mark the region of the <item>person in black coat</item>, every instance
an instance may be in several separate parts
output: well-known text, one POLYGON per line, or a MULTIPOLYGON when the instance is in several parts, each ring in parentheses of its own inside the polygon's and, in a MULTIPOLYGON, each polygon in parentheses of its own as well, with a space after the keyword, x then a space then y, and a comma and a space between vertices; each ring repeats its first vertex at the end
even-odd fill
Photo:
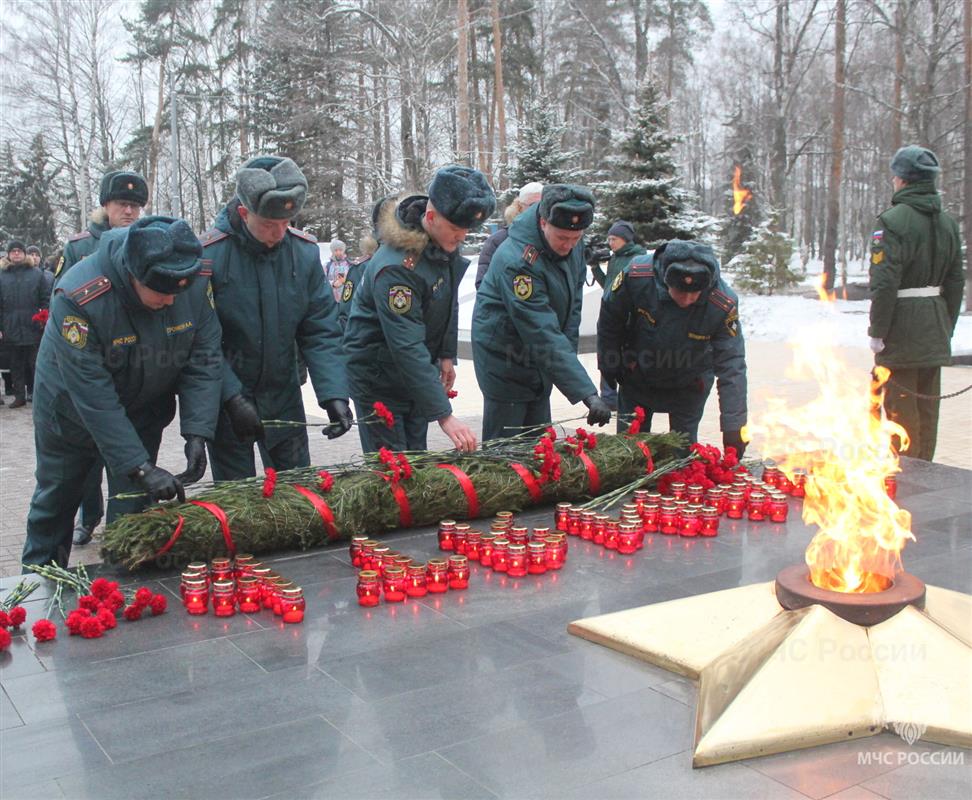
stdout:
POLYGON ((486 239, 479 253, 475 283, 475 288, 479 289, 494 254, 498 248, 508 237, 508 230, 514 219, 525 210, 540 200, 544 184, 537 182, 531 182, 524 185, 520 190, 517 197, 505 210, 504 215, 505 224, 502 225, 486 239))
POLYGON ((41 271, 27 258, 25 245, 16 239, 8 244, 8 260, 0 269, 0 340, 9 354, 11 379, 15 396, 10 408, 17 408, 26 406, 28 391, 31 386, 37 349, 41 336, 42 326, 33 319, 40 310, 48 308, 50 289, 41 271))

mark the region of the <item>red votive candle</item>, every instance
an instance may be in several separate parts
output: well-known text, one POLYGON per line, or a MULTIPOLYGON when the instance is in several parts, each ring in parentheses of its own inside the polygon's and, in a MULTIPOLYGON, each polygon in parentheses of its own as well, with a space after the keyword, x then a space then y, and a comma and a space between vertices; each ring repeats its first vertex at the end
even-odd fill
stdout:
POLYGON ((884 478, 884 484, 887 495, 890 499, 895 500, 897 495, 897 480, 895 475, 889 475, 884 478))
POLYGON ((255 613, 261 610, 261 603, 260 586, 258 580, 252 576, 242 576, 237 583, 237 601, 240 613, 255 613))
POLYGON ((605 523, 604 538, 604 548, 611 550, 617 550, 618 544, 618 522, 610 519, 605 523))
POLYGON ((467 523, 457 523, 454 534, 454 552, 457 554, 465 554, 466 544, 466 538, 471 526, 467 523))
POLYGON ((701 529, 700 509, 696 505, 691 505, 682 511, 679 527, 679 535, 685 537, 695 537, 700 533, 701 529))
POLYGON ((229 580, 233 580, 233 569, 229 558, 222 557, 211 559, 210 569, 211 579, 213 582, 229 580))
POLYGON ((413 563, 406 569, 406 592, 409 597, 421 597, 426 595, 428 590, 426 565, 423 563, 413 563))
POLYGON ((566 532, 569 535, 579 535, 581 528, 581 519, 582 509, 572 506, 571 506, 568 512, 568 527, 566 532))
POLYGON ((671 535, 678 533, 678 512, 675 505, 672 503, 662 505, 659 511, 658 520, 658 529, 662 534, 671 535))
POLYGON ((753 490, 750 494, 747 508, 749 521, 761 521, 765 519, 765 506, 766 496, 764 492, 760 490, 753 490))
POLYGON ((208 585, 207 580, 201 575, 199 573, 186 570, 181 573, 180 590, 180 595, 184 601, 187 584, 202 581, 204 585, 208 585))
POLYGON ((349 544, 349 554, 352 566, 359 567, 361 566, 362 558, 362 544, 367 541, 367 537, 363 535, 355 535, 351 537, 349 544))
POLYGON ((447 591, 449 587, 448 572, 448 564, 446 560, 442 559, 429 559, 427 566, 427 588, 429 593, 443 593, 447 591))
POLYGON ((407 573, 408 568, 413 562, 414 564, 414 559, 408 556, 403 554, 399 554, 395 560, 395 565, 400 567, 407 573))
POLYGON ((705 504, 716 509, 720 514, 725 511, 726 499, 726 491, 724 487, 720 486, 714 486, 707 491, 705 497, 705 504))
POLYGON ((684 499, 687 489, 686 482, 677 481, 670 484, 670 491, 675 500, 684 499))
POLYGON ((570 503, 562 502, 557 504, 555 512, 554 524, 557 531, 566 533, 568 530, 568 521, 569 517, 570 503))
POLYGON ((718 509, 712 506, 705 506, 702 510, 700 519, 701 523, 699 534, 703 536, 716 536, 718 533, 720 514, 718 509))
POLYGON ((281 592, 282 618, 284 623, 291 624, 302 623, 304 616, 306 603, 302 591, 302 587, 290 587, 285 589, 281 592))
POLYGON ((508 570, 508 556, 509 540, 504 537, 497 537, 493 542, 492 553, 491 555, 492 567, 495 572, 506 573, 508 570))
POLYGON ((524 577, 527 573, 527 564, 526 545, 515 543, 508 544, 507 563, 507 574, 512 577, 524 577))
POLYGON ((361 569, 369 571, 377 571, 377 566, 374 554, 374 548, 380 544, 378 541, 369 539, 363 542, 361 546, 361 569))
POLYGON ((494 521, 505 524, 508 527, 513 525, 514 517, 513 511, 503 510, 497 512, 494 516, 494 521))
POLYGON ((492 558, 494 543, 497 537, 493 532, 488 534, 484 534, 481 538, 480 563, 483 567, 493 567, 493 562, 492 558))
POLYGON ((398 566, 387 566, 383 572, 382 577, 384 600, 390 603, 403 602, 406 596, 406 580, 404 570, 398 566))
POLYGON ((527 546, 528 573, 532 574, 544 574, 546 571, 546 543, 539 541, 530 541, 527 546))
POLYGON ((545 564, 547 569, 554 570, 559 570, 564 566, 566 559, 567 546, 565 534, 551 534, 546 537, 545 548, 545 564))
POLYGON ((505 537, 508 531, 511 526, 507 523, 495 521, 491 523, 490 532, 498 537, 505 537))
POLYGON ((638 524, 633 523, 623 523, 619 524, 617 549, 619 553, 626 554, 633 554, 637 549, 638 524))
POLYGON ((250 574, 251 569, 255 562, 254 556, 250 554, 237 554, 234 560, 234 567, 233 571, 235 580, 238 580, 242 577, 250 574))
POLYGON ((786 496, 779 492, 770 495, 770 509, 769 516, 771 521, 775 523, 781 523, 787 521, 788 511, 788 505, 786 496))
POLYGON ((791 479, 793 486, 790 495, 797 498, 804 498, 806 493, 807 470, 800 468, 798 468, 793 470, 793 476, 791 479))
POLYGON ((459 554, 448 557, 448 580, 449 588, 453 590, 463 590, 468 588, 469 583, 470 569, 467 557, 459 554))
POLYGON ((235 605, 235 589, 233 581, 229 580, 215 580, 212 585, 212 601, 214 614, 218 617, 226 617, 233 616, 236 610, 235 605))
POLYGON ((185 571, 194 573, 201 577, 204 577, 209 582, 209 568, 207 562, 196 561, 198 562, 191 562, 186 566, 185 571))
POLYGON ((534 527, 529 538, 534 541, 545 541, 546 537, 551 533, 549 527, 534 527))
POLYGON ((478 530, 471 530, 467 533, 466 542, 466 547, 465 554, 470 562, 480 562, 481 558, 481 548, 482 532, 478 530))
POLYGON ((383 575, 385 569, 391 566, 398 566, 398 559, 403 555, 396 551, 390 550, 381 556, 381 562, 380 571, 383 575))
POLYGON ((202 615, 207 613, 209 600, 209 590, 206 581, 199 579, 193 580, 183 581, 183 603, 188 613, 194 615, 202 615))
POLYGON ((378 543, 372 549, 372 554, 370 566, 381 575, 386 562, 386 555, 391 552, 391 548, 387 545, 378 543))
POLYGON ((638 513, 641 514, 649 492, 647 489, 638 489, 633 493, 634 500, 638 513))
POLYGON ((292 581, 281 577, 274 581, 274 592, 272 606, 273 612, 275 616, 282 616, 283 612, 282 602, 283 592, 287 589, 292 588, 296 585, 292 581))
POLYGON ((605 524, 609 520, 609 516, 605 514, 599 514, 595 516, 594 527, 594 535, 592 540, 595 544, 604 545, 605 524))
POLYGON ((379 573, 375 570, 363 570, 358 573, 357 593, 359 605, 366 607, 373 607, 379 604, 381 591, 379 573))
POLYGON ((704 489, 702 485, 694 483, 687 486, 685 499, 687 499, 690 504, 702 504, 704 497, 704 489))
POLYGON ((642 515, 642 527, 645 533, 654 533, 658 531, 659 527, 659 517, 660 507, 658 503, 649 501, 645 503, 642 515))
POLYGON ((741 489, 733 488, 728 491, 726 497, 726 514, 729 519, 742 519, 746 506, 745 492, 741 489))
POLYGON ((455 520, 442 520, 439 525, 438 534, 438 539, 439 549, 443 551, 454 551, 454 536, 456 524, 455 520))
POLYGON ((579 535, 581 539, 591 541, 594 537, 594 528, 596 512, 589 510, 584 510, 581 514, 580 530, 579 535))
POLYGON ((522 544, 525 546, 529 539, 529 532, 527 527, 523 526, 513 526, 507 530, 506 537, 511 544, 522 544))
POLYGON ((778 486, 782 473, 774 461, 768 460, 764 462, 764 467, 762 475, 762 481, 770 487, 775 488, 778 486))

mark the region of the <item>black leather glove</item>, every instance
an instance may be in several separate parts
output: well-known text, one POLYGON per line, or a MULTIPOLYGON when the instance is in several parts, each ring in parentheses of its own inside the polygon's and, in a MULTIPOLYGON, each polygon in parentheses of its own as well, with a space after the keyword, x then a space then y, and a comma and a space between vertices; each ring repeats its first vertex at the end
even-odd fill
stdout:
POLYGON ((265 434, 264 428, 255 405, 241 394, 237 394, 227 400, 223 406, 230 420, 234 434, 241 442, 250 442, 263 439, 265 434))
POLYGON ((343 399, 332 399, 326 401, 321 405, 327 414, 331 424, 322 429, 322 433, 329 439, 337 438, 348 432, 352 426, 353 416, 348 401, 343 399))
POLYGON ((186 499, 183 486, 179 479, 167 471, 147 461, 130 472, 128 476, 135 485, 144 490, 151 502, 171 499, 178 496, 180 502, 185 503, 186 499))
POLYGON ((729 447, 735 448, 738 459, 742 460, 748 443, 743 440, 739 430, 733 431, 723 431, 723 446, 724 450, 729 447))
POLYGON ((186 470, 174 478, 185 486, 196 482, 202 478, 205 473, 207 462, 205 440, 202 436, 194 435, 186 436, 185 452, 187 464, 186 470))
POLYGON ((589 411, 587 418, 587 424, 603 426, 610 422, 611 416, 611 411, 608 405, 595 393, 583 400, 589 411))

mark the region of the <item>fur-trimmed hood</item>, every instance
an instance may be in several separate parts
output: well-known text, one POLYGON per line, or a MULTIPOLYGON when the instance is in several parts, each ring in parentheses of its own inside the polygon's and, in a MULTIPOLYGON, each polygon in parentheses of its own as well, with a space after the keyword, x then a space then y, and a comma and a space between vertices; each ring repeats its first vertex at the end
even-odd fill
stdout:
POLYGON ((429 197, 421 195, 403 196, 384 201, 379 211, 377 225, 377 238, 382 244, 418 255, 424 251, 430 240, 428 235, 421 226, 421 218, 429 197))
POLYGON ((89 214, 89 222, 93 223, 107 229, 109 226, 108 216, 106 208, 100 205, 89 214))

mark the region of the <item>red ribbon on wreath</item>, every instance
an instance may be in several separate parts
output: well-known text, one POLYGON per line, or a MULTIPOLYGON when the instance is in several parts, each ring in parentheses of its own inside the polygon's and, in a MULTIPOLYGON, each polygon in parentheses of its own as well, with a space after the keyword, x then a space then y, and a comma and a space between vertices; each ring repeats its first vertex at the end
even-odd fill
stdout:
POLYGON ((652 454, 648 445, 642 441, 637 441, 637 445, 644 455, 646 459, 646 473, 649 474, 654 471, 654 464, 652 454))
POLYGON ((169 551, 180 537, 182 533, 184 525, 184 519, 182 515, 178 515, 178 523, 173 533, 167 542, 157 551, 153 557, 155 559, 163 555, 169 551))
POLYGON ((398 482, 386 473, 377 472, 385 481, 389 483, 393 496, 399 508, 399 521, 401 527, 410 527, 412 524, 412 517, 409 502, 406 494, 398 482))
POLYGON ((509 466, 516 472, 523 481, 527 488, 534 503, 539 503, 542 498, 542 491, 540 485, 531 471, 522 464, 515 462, 511 462, 509 466))
POLYGON ((293 488, 306 498, 313 506, 323 521, 328 537, 329 541, 337 538, 338 534, 335 523, 335 519, 332 511, 326 502, 314 492, 303 486, 294 484, 293 488))
POLYGON ((589 481, 589 487, 591 495, 595 495, 599 492, 600 486, 600 480, 598 471, 595 465, 585 451, 581 450, 577 454, 577 456, 585 466, 589 481))
POLYGON ((219 521, 222 534, 230 557, 234 557, 236 552, 236 547, 231 534, 227 516, 223 509, 216 504, 197 500, 190 500, 189 502, 210 512, 219 521))
POLYGON ((466 497, 468 509, 468 518, 475 518, 479 516, 479 506, 478 497, 473 483, 467 474, 454 465, 450 464, 438 464, 437 468, 443 469, 448 471, 454 475, 458 481, 466 497))

